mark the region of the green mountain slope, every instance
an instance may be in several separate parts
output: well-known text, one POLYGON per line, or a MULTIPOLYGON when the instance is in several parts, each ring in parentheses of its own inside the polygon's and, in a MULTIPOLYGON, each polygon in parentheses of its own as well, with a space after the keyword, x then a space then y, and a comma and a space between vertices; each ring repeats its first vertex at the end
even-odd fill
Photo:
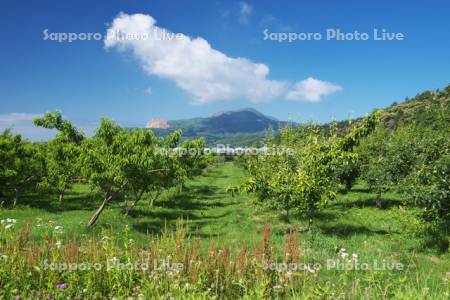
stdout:
POLYGON ((217 113, 210 117, 202 118, 196 118, 181 120, 168 121, 169 128, 151 128, 157 135, 164 135, 176 129, 183 129, 183 138, 191 138, 200 136, 204 137, 209 145, 217 144, 229 144, 232 146, 245 146, 257 143, 264 137, 266 131, 270 128, 276 131, 288 123, 285 121, 280 121, 272 117, 267 116, 250 107, 245 109, 217 113))
MULTIPOLYGON (((228 144, 231 146, 246 146, 260 144, 269 128, 277 131, 288 123, 265 115, 251 108, 217 113, 210 117, 168 121, 169 128, 151 128, 158 135, 165 135, 177 129, 183 129, 183 138, 187 138, 204 137, 209 145, 228 144)), ((450 125, 450 85, 440 91, 426 91, 415 96, 400 103, 395 102, 389 107, 382 109, 382 121, 388 129, 393 130, 399 126, 415 124, 419 126, 431 127, 432 128, 438 126, 440 121, 450 125)), ((349 120, 338 121, 338 127, 344 132, 349 129, 349 120)), ((327 130, 331 124, 329 123, 323 125, 324 130, 327 130)), ((353 123, 361 120, 363 118, 358 118, 352 121, 353 123)))

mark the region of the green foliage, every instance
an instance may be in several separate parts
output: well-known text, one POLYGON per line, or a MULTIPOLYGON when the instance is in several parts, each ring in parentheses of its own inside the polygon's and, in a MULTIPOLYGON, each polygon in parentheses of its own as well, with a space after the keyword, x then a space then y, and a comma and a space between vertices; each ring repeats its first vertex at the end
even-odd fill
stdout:
POLYGON ((115 193, 121 191, 126 181, 120 166, 119 153, 120 155, 120 143, 119 134, 125 130, 106 119, 102 119, 100 125, 95 134, 92 138, 84 140, 81 146, 82 148, 80 160, 82 166, 81 170, 84 177, 94 190, 102 193, 106 198, 110 197, 115 193))
MULTIPOLYGON (((448 246, 448 232, 450 216, 450 203, 449 199, 450 189, 450 144, 448 127, 449 111, 433 110, 435 121, 427 127, 416 125, 402 126, 393 131, 380 127, 370 136, 365 139, 358 149, 361 161, 361 176, 368 184, 370 189, 377 193, 377 205, 381 204, 381 193, 390 190, 401 190, 407 197, 405 204, 422 208, 423 212, 421 217, 429 231, 427 235, 433 239, 432 244, 441 244, 440 248, 446 250, 448 246)), ((418 98, 426 99, 437 94, 427 93, 418 98)))
POLYGON ((375 191, 377 194, 377 206, 381 205, 379 198, 382 192, 386 190, 392 181, 392 177, 388 170, 390 167, 390 163, 387 157, 386 143, 385 143, 388 133, 383 127, 379 127, 376 131, 365 140, 358 149, 359 159, 360 157, 361 178, 366 181, 371 191, 375 191))
POLYGON ((450 141, 448 138, 447 130, 443 128, 440 132, 435 130, 430 131, 426 130, 421 133, 417 132, 416 137, 414 162, 408 175, 401 184, 401 190, 408 196, 409 204, 421 207, 423 210, 421 215, 422 219, 426 222, 429 230, 428 235, 429 244, 437 246, 443 251, 447 251, 449 246, 448 233, 448 228, 450 228, 450 141))
POLYGON ((78 144, 84 139, 84 135, 79 131, 76 128, 71 122, 67 120, 63 120, 61 112, 57 111, 53 113, 49 112, 45 113, 43 117, 34 119, 33 121, 35 125, 50 129, 56 129, 65 137, 71 142, 78 144))
POLYGON ((48 112, 43 117, 34 119, 35 125, 50 129, 57 129, 58 131, 54 138, 47 143, 43 145, 42 149, 45 162, 45 169, 39 183, 41 189, 58 192, 59 200, 62 201, 66 192, 71 189, 75 181, 79 179, 80 167, 79 162, 80 150, 80 144, 84 138, 83 134, 78 131, 75 126, 69 122, 71 121, 63 120, 60 112, 52 113, 48 112))
POLYGON ((42 147, 43 154, 45 162, 45 171, 39 183, 39 187, 43 189, 57 192, 59 196, 59 200, 62 201, 66 192, 71 189, 76 180, 80 178, 79 169, 79 163, 80 147, 57 136, 42 147))
POLYGON ((354 162, 356 157, 352 150, 358 144, 360 139, 369 134, 374 128, 379 114, 375 112, 344 137, 338 136, 337 130, 333 130, 328 134, 321 132, 321 128, 316 125, 302 126, 295 129, 287 125, 281 132, 279 145, 272 142, 272 146, 284 147, 289 150, 273 155, 261 154, 249 158, 246 167, 249 173, 249 178, 244 184, 244 190, 256 193, 260 202, 265 203, 269 206, 285 210, 287 219, 289 218, 289 210, 294 209, 306 215, 311 224, 316 212, 336 196, 343 172, 341 166, 346 166, 354 162))
POLYGON ((132 194, 133 202, 125 208, 127 214, 145 194, 149 194, 151 204, 160 195, 162 190, 181 184, 188 178, 196 174, 207 166, 203 151, 204 144, 203 140, 184 141, 179 147, 181 132, 175 131, 164 137, 156 137, 151 130, 126 130, 108 120, 103 119, 96 133, 92 138, 83 141, 81 155, 82 172, 92 188, 104 195, 104 201, 92 218, 89 224, 93 225, 109 201, 118 193, 132 194))
POLYGON ((38 181, 43 170, 43 161, 39 150, 41 146, 29 142, 22 139, 20 135, 12 134, 10 130, 5 130, 0 136, 0 189, 1 193, 13 199, 13 205, 16 205, 22 193, 35 189, 38 181))

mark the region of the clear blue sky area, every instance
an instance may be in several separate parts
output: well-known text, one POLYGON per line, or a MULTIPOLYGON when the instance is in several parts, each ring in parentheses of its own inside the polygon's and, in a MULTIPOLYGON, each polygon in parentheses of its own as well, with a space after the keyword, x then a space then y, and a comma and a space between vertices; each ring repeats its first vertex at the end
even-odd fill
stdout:
POLYGON ((450 83, 450 2, 434 0, 362 1, 181 1, 163 0, 79 1, 2 1, 0 24, 3 34, 0 50, 0 128, 11 126, 28 137, 39 138, 46 134, 28 127, 32 116, 56 109, 82 127, 91 128, 102 115, 114 119, 124 125, 143 126, 152 118, 178 119, 210 115, 215 112, 250 107, 280 119, 314 119, 321 122, 363 115, 376 107, 384 107, 425 90, 441 88, 450 83), (45 37, 44 29, 48 33, 100 33, 104 37, 108 28, 119 29, 125 32, 159 30, 182 34, 182 39, 169 41, 154 40, 120 41, 108 44, 102 39, 66 41, 59 42, 45 37), (327 40, 326 31, 338 29, 343 33, 368 33, 368 40, 327 40), (296 40, 291 42, 275 40, 279 33, 319 33, 323 37, 318 40, 296 40), (404 35, 402 40, 374 40, 374 29, 404 35), (269 39, 264 32, 273 34, 269 39))

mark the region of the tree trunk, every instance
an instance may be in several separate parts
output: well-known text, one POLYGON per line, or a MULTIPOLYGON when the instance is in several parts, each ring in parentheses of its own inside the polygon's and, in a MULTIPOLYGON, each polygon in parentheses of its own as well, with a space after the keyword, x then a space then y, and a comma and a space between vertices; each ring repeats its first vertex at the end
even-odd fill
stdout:
POLYGON ((125 215, 128 216, 129 216, 129 214, 132 209, 137 204, 138 200, 134 200, 132 204, 129 207, 127 204, 125 211, 125 215))
POLYGON ((377 208, 381 208, 382 207, 381 198, 381 191, 378 191, 376 195, 376 206, 377 208))
POLYGON ((315 211, 316 209, 314 204, 310 203, 308 205, 308 214, 307 212, 308 220, 308 230, 309 232, 312 228, 313 224, 313 220, 315 216, 315 211))
POLYGON ((88 224, 88 226, 94 226, 97 221, 100 215, 103 211, 107 204, 112 198, 112 195, 106 195, 101 205, 100 206, 91 218, 88 224))
POLYGON ((132 208, 134 208, 139 201, 141 199, 144 192, 143 190, 142 192, 138 194, 140 195, 135 194, 135 198, 132 204, 130 205, 132 206, 126 206, 125 215, 128 216, 132 208))
POLYGON ((154 201, 156 201, 160 194, 160 192, 156 192, 155 196, 153 197, 150 192, 149 195, 150 193, 149 197, 150 199, 149 198, 150 202, 150 206, 153 207, 154 203, 154 201))
POLYGON ((65 193, 63 189, 61 192, 60 190, 59 197, 59 202, 62 203, 64 198, 65 193))
POLYGON ((290 219, 289 211, 290 213, 289 208, 289 204, 288 200, 285 200, 285 204, 286 222, 289 223, 289 217, 290 219))
POLYGON ((15 196, 13 202, 13 207, 17 207, 16 206, 19 201, 20 196, 20 192, 18 188, 16 188, 15 191, 15 196))

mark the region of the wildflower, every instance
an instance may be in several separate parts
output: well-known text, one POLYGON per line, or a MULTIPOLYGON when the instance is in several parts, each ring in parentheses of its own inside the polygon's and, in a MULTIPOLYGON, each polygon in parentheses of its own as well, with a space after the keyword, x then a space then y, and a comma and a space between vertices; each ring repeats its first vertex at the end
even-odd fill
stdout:
POLYGON ((57 250, 58 248, 59 250, 62 246, 62 241, 58 240, 56 243, 57 250))
POLYGON ((19 295, 14 298, 17 300, 22 300, 22 297, 19 295))
POLYGON ((358 260, 358 255, 355 253, 353 253, 352 256, 352 258, 356 260, 357 258, 358 260))
POLYGON ((345 248, 341 248, 338 253, 339 256, 344 260, 346 260, 348 258, 349 254, 347 253, 345 248))
POLYGON ((54 228, 54 232, 57 234, 61 234, 62 232, 63 227, 58 225, 59 226, 55 226, 54 228))
POLYGON ((58 289, 59 289, 63 290, 67 288, 67 284, 63 283, 59 284, 55 287, 58 289))
POLYGON ((16 222, 16 219, 12 219, 8 218, 6 219, 2 219, 0 222, 4 227, 5 230, 7 230, 13 227, 16 222))
POLYGON ((8 229, 9 229, 13 227, 15 225, 11 223, 9 224, 8 224, 3 228, 8 229))
POLYGON ((36 294, 37 298, 42 298, 43 296, 43 292, 42 291, 38 291, 36 294))

